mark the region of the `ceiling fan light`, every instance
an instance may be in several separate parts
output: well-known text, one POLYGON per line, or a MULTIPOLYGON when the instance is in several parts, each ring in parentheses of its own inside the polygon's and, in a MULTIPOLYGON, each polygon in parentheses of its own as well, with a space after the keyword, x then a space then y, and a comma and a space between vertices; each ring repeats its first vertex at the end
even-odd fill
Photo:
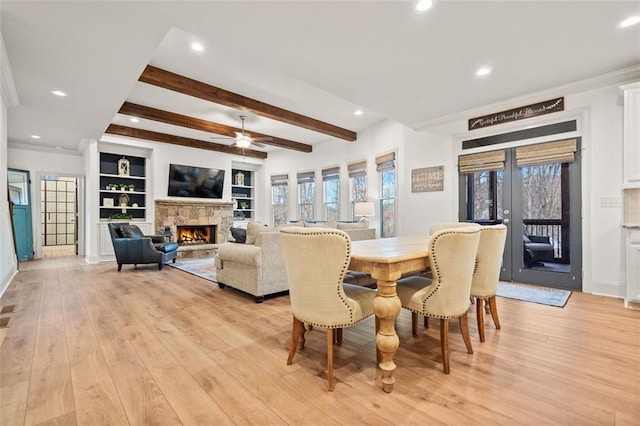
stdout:
POLYGON ((251 138, 245 135, 241 135, 236 138, 236 145, 241 148, 247 148, 250 146, 251 142, 251 138))

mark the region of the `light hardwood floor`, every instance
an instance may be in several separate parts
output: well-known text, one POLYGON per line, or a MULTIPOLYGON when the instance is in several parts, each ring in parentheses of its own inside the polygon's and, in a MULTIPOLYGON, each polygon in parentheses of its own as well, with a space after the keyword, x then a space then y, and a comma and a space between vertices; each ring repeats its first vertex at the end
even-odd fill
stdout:
POLYGON ((411 335, 411 316, 403 310, 397 322, 401 344, 396 356, 396 384, 392 394, 382 392, 375 362, 374 318, 344 331, 343 345, 335 348, 335 392, 326 392, 325 357, 325 333, 319 329, 307 333, 306 349, 298 352, 291 367, 286 365, 291 323, 288 296, 267 300, 262 304, 253 304, 253 299, 178 270, 150 265, 134 270, 128 265, 118 274, 115 263, 89 265, 75 256, 26 262, 0 301, 0 307, 16 305, 6 328, 0 330, 0 425, 47 424, 73 425, 168 424, 202 425, 215 424, 376 424, 483 424, 640 425, 640 311, 624 310, 622 300, 574 292, 564 309, 499 298, 497 302, 503 330, 496 331, 488 318, 485 343, 479 344, 473 312, 469 322, 475 354, 467 355, 456 322, 451 333, 451 375, 442 372, 437 321, 417 338, 411 335))

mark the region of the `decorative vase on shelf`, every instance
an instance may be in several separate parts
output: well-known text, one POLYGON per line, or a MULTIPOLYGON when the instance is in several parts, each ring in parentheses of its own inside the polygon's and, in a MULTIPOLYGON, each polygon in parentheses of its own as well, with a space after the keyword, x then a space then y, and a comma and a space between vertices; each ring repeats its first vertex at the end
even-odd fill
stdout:
POLYGON ((244 173, 240 172, 237 172, 235 175, 235 185, 240 186, 244 186, 245 184, 245 178, 244 173))
POLYGON ((130 198, 127 194, 123 193, 119 195, 118 202, 118 203, 120 207, 126 207, 128 204, 130 200, 130 198))

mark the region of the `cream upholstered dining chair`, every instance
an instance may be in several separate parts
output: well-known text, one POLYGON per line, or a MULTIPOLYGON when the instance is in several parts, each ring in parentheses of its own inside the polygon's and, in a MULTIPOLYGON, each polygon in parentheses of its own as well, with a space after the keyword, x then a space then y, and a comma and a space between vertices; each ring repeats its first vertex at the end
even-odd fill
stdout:
POLYGON ((479 336, 481 342, 485 342, 484 323, 484 302, 486 299, 489 303, 490 311, 496 329, 500 329, 500 324, 498 316, 496 301, 496 295, 506 238, 507 232, 507 227, 501 223, 500 225, 484 226, 480 228, 480 239, 476 261, 476 266, 473 277, 470 295, 476 302, 477 321, 479 336))
POLYGON ((415 277, 410 277, 402 279, 397 282, 397 293, 403 307, 412 312, 412 334, 417 335, 417 324, 418 314, 440 319, 440 333, 444 374, 450 373, 449 360, 448 336, 449 320, 458 318, 462 335, 468 353, 473 354, 468 328, 467 313, 470 303, 469 297, 480 235, 479 227, 466 227, 455 229, 446 229, 437 232, 431 236, 428 242, 430 262, 433 278, 415 277))
POLYGON ((480 227, 480 225, 472 222, 444 222, 440 223, 435 223, 430 226, 429 233, 431 235, 435 233, 444 229, 454 229, 470 227, 480 227))
POLYGON ((351 240, 344 231, 328 228, 310 228, 292 227, 281 229, 281 241, 286 263, 293 320, 292 336, 286 365, 291 365, 299 343, 304 346, 304 324, 326 329, 328 390, 332 391, 334 387, 333 366, 333 346, 337 331, 338 343, 340 343, 342 328, 351 326, 365 319, 373 314, 373 300, 377 292, 369 288, 342 283, 351 259, 351 240))

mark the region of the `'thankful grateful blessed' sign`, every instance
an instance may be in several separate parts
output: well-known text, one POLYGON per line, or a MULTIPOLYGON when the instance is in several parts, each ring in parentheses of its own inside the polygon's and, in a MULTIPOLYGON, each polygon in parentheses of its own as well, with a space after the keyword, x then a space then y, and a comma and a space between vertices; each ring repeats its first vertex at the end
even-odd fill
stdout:
POLYGON ((550 113, 564 110, 564 97, 554 99, 541 102, 496 113, 475 118, 469 119, 468 124, 468 129, 472 130, 522 119, 529 118, 550 113))

